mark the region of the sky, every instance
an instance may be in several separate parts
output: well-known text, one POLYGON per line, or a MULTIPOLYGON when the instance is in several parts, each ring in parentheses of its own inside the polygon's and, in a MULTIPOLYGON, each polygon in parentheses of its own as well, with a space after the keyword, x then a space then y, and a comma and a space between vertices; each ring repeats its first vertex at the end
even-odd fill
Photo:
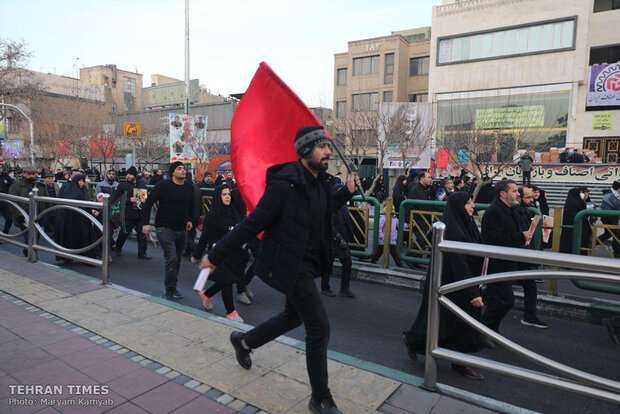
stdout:
MULTIPOLYGON (((431 25, 432 6, 441 4, 441 0, 311 0, 190 0, 190 79, 198 78, 212 93, 225 95, 244 92, 260 62, 264 61, 310 106, 332 107, 334 68, 334 53, 347 52, 348 42, 387 35, 394 31, 431 25)), ((98 65, 115 64, 121 69, 143 73, 144 86, 150 86, 151 74, 160 74, 184 80, 185 48, 185 0, 179 0, 0 0, 0 16, 4 16, 0 31, 0 38, 27 42, 27 48, 33 55, 26 66, 34 71, 77 77, 79 68, 98 65)))

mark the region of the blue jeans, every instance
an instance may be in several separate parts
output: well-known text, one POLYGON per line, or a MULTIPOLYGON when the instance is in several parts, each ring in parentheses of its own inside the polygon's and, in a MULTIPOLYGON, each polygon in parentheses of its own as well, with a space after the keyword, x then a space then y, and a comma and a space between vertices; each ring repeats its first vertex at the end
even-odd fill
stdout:
POLYGON ((174 294, 177 289, 177 282, 181 259, 186 240, 186 231, 177 231, 166 228, 156 228, 157 237, 164 254, 165 264, 165 291, 168 296, 174 294))

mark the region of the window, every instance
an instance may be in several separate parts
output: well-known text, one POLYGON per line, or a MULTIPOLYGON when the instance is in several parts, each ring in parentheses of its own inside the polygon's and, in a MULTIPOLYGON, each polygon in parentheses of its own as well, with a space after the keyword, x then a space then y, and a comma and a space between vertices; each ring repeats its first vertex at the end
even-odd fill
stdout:
POLYGON ((620 0, 594 0, 594 13, 620 9, 620 0))
POLYGON ((405 36, 405 40, 409 41, 407 42, 412 42, 421 41, 425 40, 425 33, 418 33, 420 34, 416 34, 405 36))
POLYGON ((347 106, 346 101, 337 101, 336 104, 336 116, 337 118, 341 118, 346 117, 346 112, 347 106))
POLYGON ((428 94, 409 94, 408 97, 408 101, 411 102, 428 102, 428 94))
POLYGON ((370 56, 358 58, 353 58, 353 76, 375 74, 379 74, 379 55, 373 55, 375 56, 370 56))
POLYGON ((429 71, 430 57, 426 56, 427 57, 411 58, 409 62, 409 76, 413 76, 428 75, 429 71))
POLYGON ((339 68, 341 69, 337 69, 337 85, 347 85, 348 69, 349 68, 339 68))
MULTIPOLYGON (((482 59, 489 59, 519 55, 574 49, 575 45, 575 38, 576 16, 552 21, 499 29, 482 33, 475 33, 439 39, 438 44, 438 64, 449 64, 482 59)), ((410 76, 414 76, 410 71, 410 76)))
POLYGON ((392 84, 393 82, 394 66, 394 53, 390 53, 385 55, 385 59, 384 80, 384 84, 392 84))
POLYGON ((136 81, 134 78, 124 77, 124 92, 129 94, 134 97, 136 96, 136 81))
POLYGON ((591 48, 590 53, 590 58, 589 65, 591 66, 596 64, 611 63, 620 61, 620 45, 615 45, 611 46, 607 46, 601 47, 591 48))
POLYGON ((378 109, 378 92, 368 93, 356 94, 352 95, 352 111, 374 111, 378 109))
POLYGON ((383 94, 383 102, 392 102, 393 100, 393 91, 384 91, 383 94))

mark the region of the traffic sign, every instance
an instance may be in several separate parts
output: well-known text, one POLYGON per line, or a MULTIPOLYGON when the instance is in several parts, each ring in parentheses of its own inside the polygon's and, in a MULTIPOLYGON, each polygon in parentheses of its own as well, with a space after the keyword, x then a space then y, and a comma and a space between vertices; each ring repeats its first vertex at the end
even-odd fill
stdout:
POLYGON ((124 123, 124 135, 126 138, 130 138, 134 139, 143 137, 142 136, 142 130, 141 123, 124 123))

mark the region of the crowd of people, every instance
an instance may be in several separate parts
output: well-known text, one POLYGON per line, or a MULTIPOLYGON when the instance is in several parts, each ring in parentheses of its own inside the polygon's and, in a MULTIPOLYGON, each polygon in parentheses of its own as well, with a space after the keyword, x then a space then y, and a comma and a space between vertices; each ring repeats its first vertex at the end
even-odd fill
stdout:
MULTIPOLYGON (((118 236, 111 239, 112 252, 121 257, 127 239, 133 230, 136 234, 138 248, 137 259, 150 260, 147 241, 151 234, 151 210, 157 205, 154 220, 155 233, 164 255, 164 297, 170 301, 184 298, 177 285, 183 257, 192 264, 211 269, 211 286, 199 293, 205 310, 212 311, 214 297, 220 292, 228 320, 243 322, 235 303, 233 289, 237 286, 237 303, 250 305, 254 295, 248 286, 255 275, 286 296, 285 308, 281 313, 246 333, 234 332, 230 338, 240 366, 251 369, 250 352, 303 323, 306 329, 307 366, 312 390, 310 405, 314 412, 338 412, 328 387, 327 359, 326 355, 329 338, 329 320, 320 295, 336 296, 329 283, 335 257, 341 262, 340 297, 356 298, 350 287, 352 260, 349 244, 353 238, 353 226, 345 204, 361 186, 369 190, 375 177, 360 181, 354 173, 344 180, 326 173, 330 152, 329 142, 322 127, 303 127, 294 138, 299 161, 273 166, 267 172, 267 187, 255 210, 248 215, 232 174, 214 177, 208 172, 196 183, 181 161, 173 162, 168 170, 108 169, 101 178, 96 170, 65 169, 54 172, 30 166, 5 172, 0 164, 0 192, 26 197, 36 187, 40 195, 75 200, 90 200, 88 188, 90 177, 95 176, 94 200, 100 201, 108 193, 112 204, 122 207, 123 214, 111 218, 112 230, 116 228, 118 236), (203 217, 203 188, 214 189, 207 214, 203 217), (321 276, 320 292, 312 280, 321 276), (202 232, 196 243, 198 227, 202 232)), ((379 217, 380 247, 371 262, 376 262, 387 248, 398 266, 403 265, 397 253, 398 209, 405 200, 446 201, 441 220, 446 224, 445 239, 527 249, 534 249, 531 206, 548 215, 549 209, 544 190, 528 182, 520 187, 513 180, 502 180, 493 184, 484 176, 482 182, 464 172, 437 181, 426 171, 412 170, 408 176, 402 175, 397 178, 391 192, 394 204, 391 228, 385 229, 386 216, 379 217), (481 230, 474 220, 475 202, 491 204, 483 212, 481 230)), ((514 303, 513 283, 501 282, 451 293, 447 296, 468 314, 496 332, 514 303)), ((77 249, 91 245, 100 235, 89 218, 75 211, 60 209, 46 217, 45 230, 62 247, 77 249)), ((447 253, 443 265, 443 284, 481 275, 531 269, 531 265, 499 259, 488 260, 461 254, 447 253)), ((442 307, 439 331, 439 345, 457 351, 473 353, 496 345, 442 307)), ((426 283, 422 304, 411 329, 402 334, 407 353, 415 361, 425 352, 429 287, 426 283)), ((537 289, 535 279, 518 280, 524 291, 523 325, 543 329, 549 327, 536 313, 537 289)), ((578 187, 568 191, 562 224, 572 225, 578 212, 593 207, 587 187, 578 187)), ((417 216, 410 227, 420 250, 430 250, 430 224, 417 216)), ((6 203, 0 203, 6 234, 14 224, 20 231, 26 229, 24 215, 6 203)), ((620 211, 620 181, 616 181, 604 198, 600 209, 620 211)), ((453 364, 452 369, 466 377, 482 381, 485 376, 469 367, 453 364)), ((560 251, 572 252, 572 228, 562 231, 560 251)), ((584 219, 581 246, 589 248, 592 232, 590 219, 584 219)), ((375 183, 373 195, 381 200, 388 196, 381 176, 375 183)), ((607 229, 606 236, 612 238, 615 257, 620 257, 617 230, 607 229)), ((101 222, 103 215, 99 208, 87 212, 101 222)), ((101 258, 100 247, 83 254, 101 258)), ((429 211, 437 206, 421 205, 415 209, 429 211)), ((605 224, 617 224, 617 219, 605 218, 605 224)), ((72 260, 59 258, 69 265, 72 260)), ((22 207, 28 213, 26 202, 22 207)))

